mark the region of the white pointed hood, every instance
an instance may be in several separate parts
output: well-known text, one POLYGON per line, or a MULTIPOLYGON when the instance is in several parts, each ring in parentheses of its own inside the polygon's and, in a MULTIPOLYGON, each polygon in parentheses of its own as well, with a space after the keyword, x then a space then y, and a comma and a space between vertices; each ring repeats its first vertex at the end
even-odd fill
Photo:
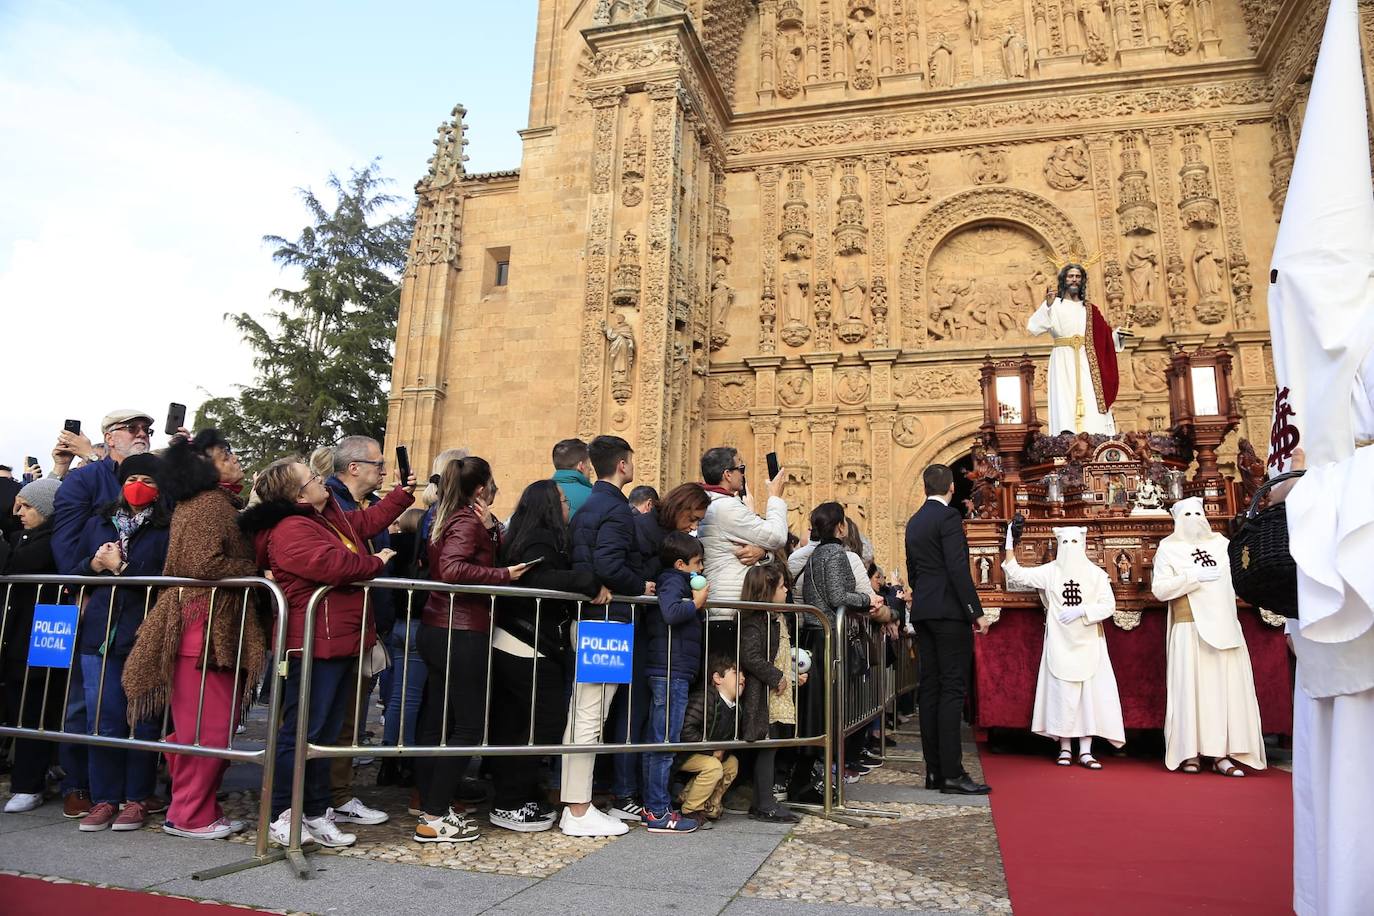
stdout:
POLYGON ((1292 425, 1297 431, 1309 466, 1343 459, 1353 452, 1350 393, 1359 365, 1374 345, 1374 203, 1356 0, 1332 0, 1272 260, 1268 304, 1278 394, 1287 390, 1288 413, 1280 405, 1274 424, 1269 473, 1291 469, 1292 425))
POLYGON ((1074 573, 1082 574, 1084 570, 1097 568, 1088 558, 1086 552, 1086 540, 1087 531, 1086 527, 1060 526, 1055 528, 1056 542, 1056 555, 1054 563, 1067 574, 1074 573))
POLYGON ((1196 544, 1209 540, 1215 536, 1206 518, 1203 501, 1198 496, 1177 501, 1171 508, 1170 512, 1174 519, 1174 533, 1164 540, 1183 544, 1196 544))

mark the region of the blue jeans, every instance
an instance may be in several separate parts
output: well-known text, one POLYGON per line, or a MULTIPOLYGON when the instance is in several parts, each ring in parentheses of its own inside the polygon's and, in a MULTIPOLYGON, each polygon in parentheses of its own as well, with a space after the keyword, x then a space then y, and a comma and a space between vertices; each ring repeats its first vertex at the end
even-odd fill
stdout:
MULTIPOLYGON (((138 751, 96 746, 88 748, 88 767, 92 804, 107 802, 117 805, 125 801, 142 801, 153 794, 156 781, 157 754, 151 751, 138 751)), ((128 738, 130 731, 127 721, 127 700, 120 680, 127 657, 108 653, 104 656, 81 654, 80 659, 85 693, 88 729, 94 724, 93 733, 103 736, 128 738), (104 688, 101 693, 102 667, 104 688)), ((144 721, 133 728, 134 738, 157 741, 160 736, 160 722, 144 721)))
MULTIPOLYGON (((647 680, 652 697, 644 733, 645 743, 679 742, 689 694, 690 680, 686 678, 650 676, 647 680)), ((643 759, 643 804, 653 814, 661 816, 671 808, 669 782, 675 753, 669 752, 646 752, 641 755, 643 759)))
POLYGON ((418 615, 409 624, 409 653, 406 652, 407 627, 403 618, 399 618, 387 641, 393 666, 384 674, 392 676, 384 716, 383 745, 397 746, 403 722, 406 745, 415 745, 418 739, 417 724, 420 704, 423 697, 427 678, 427 669, 419 653, 419 633, 421 624, 418 615))
MULTIPOLYGON (((339 737, 347 711, 356 691, 356 655, 333 659, 313 659, 312 680, 308 698, 307 737, 312 744, 334 744, 339 737)), ((278 739, 272 802, 274 817, 290 807, 292 777, 297 729, 301 661, 293 656, 288 663, 288 671, 283 688, 282 718, 278 739)), ((315 758, 306 761, 303 811, 305 817, 314 818, 324 815, 331 802, 330 758, 315 758)))
MULTIPOLYGON (((64 796, 74 791, 89 791, 88 768, 88 745, 63 742, 58 745, 59 762, 65 774, 60 787, 61 792, 64 796)), ((70 679, 63 731, 74 734, 88 734, 86 698, 82 674, 81 655, 76 655, 68 672, 70 679)))

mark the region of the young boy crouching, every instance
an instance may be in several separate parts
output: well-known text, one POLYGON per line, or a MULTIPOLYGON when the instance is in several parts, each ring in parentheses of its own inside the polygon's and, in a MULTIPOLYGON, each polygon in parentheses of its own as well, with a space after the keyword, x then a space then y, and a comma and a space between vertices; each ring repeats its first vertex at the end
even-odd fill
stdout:
MULTIPOLYGON (((708 663, 708 675, 712 685, 704 689, 694 689, 687 707, 681 731, 681 741, 688 742, 733 740, 736 730, 736 707, 745 679, 734 660, 724 655, 716 655, 708 663)), ((723 814, 722 799, 738 774, 738 759, 727 751, 717 751, 710 753, 684 753, 679 755, 679 773, 691 776, 682 793, 682 815, 708 827, 723 814)))

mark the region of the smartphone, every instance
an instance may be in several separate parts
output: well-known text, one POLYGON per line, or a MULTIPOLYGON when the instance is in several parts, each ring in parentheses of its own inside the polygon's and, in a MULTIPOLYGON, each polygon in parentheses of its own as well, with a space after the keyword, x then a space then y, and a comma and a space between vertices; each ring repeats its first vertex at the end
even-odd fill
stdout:
POLYGON ((523 563, 522 565, 526 567, 526 569, 537 565, 543 562, 547 557, 538 557, 534 559, 523 563))
POLYGON ((396 457, 397 467, 400 478, 400 485, 404 486, 411 474, 411 470, 407 446, 401 445, 396 447, 396 457))
POLYGON ((81 421, 76 419, 66 419, 64 422, 64 431, 77 435, 81 434, 81 421))
POLYGON ((167 436, 175 435, 180 428, 184 427, 186 415, 186 405, 174 402, 170 403, 165 427, 164 431, 167 436))
POLYGON ((28 469, 33 466, 37 465, 37 459, 31 456, 25 457, 24 471, 22 475, 23 482, 27 484, 33 481, 33 475, 28 469))
POLYGON ((780 469, 777 452, 769 452, 766 456, 767 467, 768 471, 768 478, 771 482, 778 474, 780 469))

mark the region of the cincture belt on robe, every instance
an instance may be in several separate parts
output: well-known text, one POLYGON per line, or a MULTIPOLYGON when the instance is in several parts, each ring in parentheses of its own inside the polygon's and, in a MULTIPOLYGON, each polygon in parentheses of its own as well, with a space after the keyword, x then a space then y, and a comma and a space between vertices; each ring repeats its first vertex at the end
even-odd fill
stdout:
POLYGON ((1195 622, 1190 602, 1186 595, 1176 599, 1171 603, 1172 619, 1173 624, 1191 623, 1195 622))
MULTIPOLYGON (((1075 431, 1081 431, 1085 414, 1085 406, 1081 383, 1081 364, 1076 351, 1074 360, 1076 401, 1075 408, 1075 431)), ((1075 335, 1069 337, 1053 338, 1053 345, 1072 347, 1077 351, 1081 351, 1085 344, 1085 335, 1075 335)))

